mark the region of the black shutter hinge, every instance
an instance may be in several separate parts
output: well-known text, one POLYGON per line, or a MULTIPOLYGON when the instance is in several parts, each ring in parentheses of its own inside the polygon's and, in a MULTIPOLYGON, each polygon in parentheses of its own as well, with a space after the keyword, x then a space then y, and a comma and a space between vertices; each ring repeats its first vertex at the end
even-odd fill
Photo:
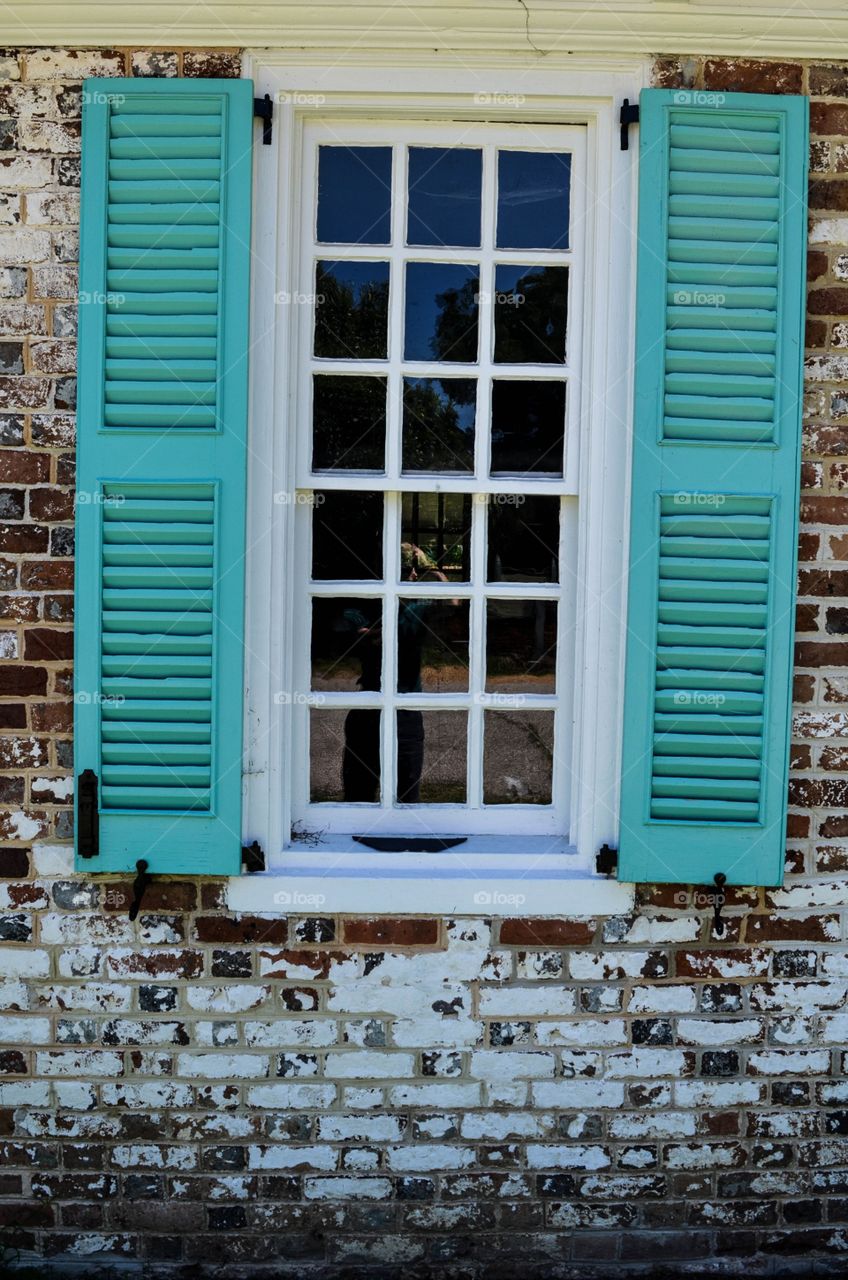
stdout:
POLYGON ((610 876, 617 872, 618 860, 618 851, 605 843, 598 852, 596 856, 596 869, 599 874, 610 876))
POLYGON ((264 145, 271 145, 272 137, 273 103, 270 94, 266 93, 263 98, 254 98, 253 113, 255 117, 260 118, 263 122, 262 140, 264 145))
POLYGON ((77 847, 80 857, 87 858, 99 856, 98 777, 92 769, 86 769, 80 774, 77 784, 77 847))
POLYGON ((629 99, 625 98, 621 106, 619 115, 620 131, 620 148, 623 152, 629 149, 629 126, 639 122, 639 103, 630 103, 629 99))
POLYGON ((264 851, 255 839, 250 846, 242 846, 242 861, 246 872, 250 873, 263 872, 266 868, 264 851))
POLYGON ((134 921, 137 917, 146 888, 152 879, 152 875, 148 872, 148 862, 140 858, 136 863, 137 874, 133 883, 133 898, 129 908, 128 915, 129 920, 134 921))

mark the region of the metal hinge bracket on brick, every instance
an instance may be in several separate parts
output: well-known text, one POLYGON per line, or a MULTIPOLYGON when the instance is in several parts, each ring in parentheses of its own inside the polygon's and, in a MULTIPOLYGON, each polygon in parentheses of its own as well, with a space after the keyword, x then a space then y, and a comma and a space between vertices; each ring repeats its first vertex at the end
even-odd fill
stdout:
POLYGON ((254 117, 260 118, 263 122, 262 140, 264 145, 271 145, 272 139, 273 101, 267 92, 262 98, 254 98, 254 104, 253 111, 254 117))
POLYGON ((84 859, 99 856, 98 777, 92 769, 86 769, 80 774, 77 784, 77 845, 79 856, 84 859))
POLYGON ((609 876, 613 875, 617 872, 618 862, 618 850, 605 843, 597 853, 595 862, 597 873, 609 876))
POLYGON ((630 103, 629 99, 625 98, 621 107, 619 116, 620 130, 620 148, 623 152, 629 149, 629 126, 639 122, 639 103, 630 103))
POLYGON ((249 846, 242 846, 242 860, 244 868, 247 873, 263 872, 266 868, 264 851, 256 839, 249 846))
POLYGON ((148 862, 140 858, 136 863, 137 874, 133 884, 133 898, 129 908, 128 916, 130 921, 134 921, 137 917, 146 888, 152 879, 152 875, 148 871, 148 862))

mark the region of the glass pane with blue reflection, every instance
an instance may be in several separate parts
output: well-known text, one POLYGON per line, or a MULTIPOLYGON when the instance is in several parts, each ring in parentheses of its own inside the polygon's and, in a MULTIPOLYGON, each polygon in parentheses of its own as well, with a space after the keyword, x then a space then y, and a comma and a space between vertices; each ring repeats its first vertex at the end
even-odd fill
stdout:
POLYGON ((500 248, 564 250, 569 247, 569 211, 571 156, 567 153, 536 152, 501 150, 498 154, 498 188, 496 245, 500 248))
POLYGON ((386 359, 388 346, 389 262, 318 261, 316 271, 314 353, 316 357, 344 359, 386 359))
POLYGON ((391 183, 392 147, 364 147, 320 146, 319 151, 318 184, 317 239, 320 243, 384 245, 390 243, 391 183))
POLYGON ((437 245, 461 247, 475 247, 480 245, 482 172, 482 153, 479 149, 463 148, 409 147, 407 244, 420 246, 437 245))
POLYGON ((467 472, 474 470, 474 434, 476 411, 476 380, 463 378, 432 379, 428 378, 405 378, 403 390, 403 426, 402 467, 404 472, 430 471, 467 472))
POLYGON ((494 325, 495 332, 494 359, 497 363, 565 364, 568 290, 568 266, 521 266, 501 263, 495 270, 494 325))
POLYGON ((477 265, 437 263, 407 263, 406 273, 404 358, 408 360, 473 363, 477 360, 478 336, 479 275, 477 265))

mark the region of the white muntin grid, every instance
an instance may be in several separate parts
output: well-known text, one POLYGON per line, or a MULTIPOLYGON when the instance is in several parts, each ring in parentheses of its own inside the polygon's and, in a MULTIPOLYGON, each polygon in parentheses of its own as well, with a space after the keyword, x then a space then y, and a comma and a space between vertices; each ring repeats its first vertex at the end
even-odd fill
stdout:
POLYGON ((312 354, 313 305, 298 307, 298 348, 295 405, 297 503, 294 510, 296 562, 293 688, 309 692, 311 596, 383 599, 382 692, 320 692, 320 708, 344 712, 354 707, 381 708, 381 798, 379 804, 309 802, 309 697, 298 696, 293 705, 293 823, 345 833, 568 834, 570 802, 577 548, 580 390, 575 374, 581 362, 582 281, 584 269, 585 129, 579 126, 344 122, 323 121, 306 124, 304 135, 299 292, 314 295, 317 261, 389 262, 388 353, 385 360, 315 358, 312 354), (481 245, 478 249, 405 246, 408 148, 415 146, 480 147, 483 161, 481 245), (388 246, 318 244, 316 236, 318 146, 392 146, 391 242, 388 246), (504 149, 567 152, 572 156, 569 250, 495 249, 497 152, 504 149), (406 361, 403 356, 405 266, 406 262, 459 263, 479 267, 478 362, 406 361), (312 375, 322 373, 354 376, 375 375, 388 379, 385 471, 310 472, 312 375), (563 364, 494 364, 495 267, 501 263, 516 267, 550 265, 569 267, 567 363, 563 364), (494 378, 566 383, 565 461, 563 475, 489 475, 491 388, 494 378), (403 377, 476 378, 477 392, 473 474, 402 473, 401 461, 403 377), (415 597, 469 600, 469 688, 463 692, 396 694, 397 599, 415 597), (486 599, 556 602, 558 611, 555 694, 522 694, 517 707, 504 706, 503 695, 485 691, 486 599), (467 804, 397 804, 393 799, 397 767, 396 708, 462 711, 467 715, 467 804), (311 558, 312 491, 324 489, 384 493, 384 581, 308 581, 311 558), (483 804, 484 716, 498 710, 553 712, 555 726, 551 805, 483 804), (469 583, 402 582, 400 558, 403 492, 471 494, 471 562, 469 583), (559 583, 486 582, 488 506, 501 498, 536 494, 560 498, 559 583))

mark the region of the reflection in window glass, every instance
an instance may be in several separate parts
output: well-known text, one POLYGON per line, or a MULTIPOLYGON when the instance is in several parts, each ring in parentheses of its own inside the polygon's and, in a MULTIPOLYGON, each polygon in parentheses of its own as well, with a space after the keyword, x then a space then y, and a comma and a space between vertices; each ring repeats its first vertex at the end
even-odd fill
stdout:
POLYGON ((396 799, 400 804, 464 804, 466 800, 466 759, 467 713, 463 711, 443 711, 400 709, 396 711, 397 759, 396 799))
POLYGON ((536 152, 501 150, 498 154, 497 246, 501 248, 532 249, 567 249, 570 241, 568 232, 571 156, 567 153, 536 152))
POLYGON ((385 462, 386 404, 387 381, 385 377, 320 375, 314 376, 313 413, 313 470, 360 470, 383 471, 385 462))
POLYGON ((369 147, 319 146, 318 178, 317 240, 323 243, 388 245, 390 238, 391 173, 392 153, 391 147, 369 147))
POLYGON ((423 263, 413 262, 406 265, 406 292, 404 357, 409 360, 436 360, 444 362, 473 362, 477 360, 479 275, 477 266, 447 263, 423 263))
POLYGON ((516 494, 491 495, 488 508, 488 560, 487 581, 492 582, 558 582, 559 576, 560 497, 516 494))
POLYGON ((486 711, 484 715, 484 804, 527 804, 550 805, 552 796, 552 772, 554 741, 554 712, 540 710, 514 710, 508 711, 486 711))
POLYGON ((564 382, 494 380, 492 390, 491 474, 522 475, 532 473, 556 476, 563 475, 566 389, 564 382))
POLYGON ((536 600, 490 599, 487 603, 486 626, 486 691, 538 695, 555 693, 557 603, 536 600))
POLYGON ((314 492, 312 518, 312 580, 342 579, 353 580, 381 579, 383 575, 382 557, 384 500, 382 492, 351 492, 329 490, 314 492))
POLYGON ((424 471, 457 472, 474 471, 474 432, 476 412, 476 380, 463 378, 432 379, 428 378, 405 378, 403 390, 403 471, 408 472, 424 471))
POLYGON ((420 246, 435 245, 474 247, 480 245, 482 165, 482 152, 478 149, 465 148, 409 147, 409 192, 407 244, 420 246))
POLYGON ((387 355, 388 327, 389 268, 388 262, 318 261, 316 268, 314 356, 324 358, 349 359, 385 359, 387 355))
POLYGON ((380 600, 336 597, 314 597, 312 601, 311 656, 312 667, 311 689, 316 692, 380 691, 382 682, 382 604, 380 600))
POLYGON ((397 691, 401 693, 465 691, 468 687, 469 633, 469 600, 430 599, 416 598, 400 598, 398 606, 397 665, 397 691))
POLYGON ((470 581, 471 523, 472 500, 470 495, 425 492, 421 493, 404 492, 402 497, 401 544, 401 576, 404 581, 441 581, 466 582, 470 581))
POLYGON ((496 268, 494 360, 498 363, 564 364, 566 356, 566 342, 568 279, 568 267, 528 267, 501 263, 496 268))
POLYGON ((312 706, 310 710, 310 800, 314 803, 377 803, 380 799, 380 733, 381 713, 379 709, 359 708, 348 710, 312 706))

